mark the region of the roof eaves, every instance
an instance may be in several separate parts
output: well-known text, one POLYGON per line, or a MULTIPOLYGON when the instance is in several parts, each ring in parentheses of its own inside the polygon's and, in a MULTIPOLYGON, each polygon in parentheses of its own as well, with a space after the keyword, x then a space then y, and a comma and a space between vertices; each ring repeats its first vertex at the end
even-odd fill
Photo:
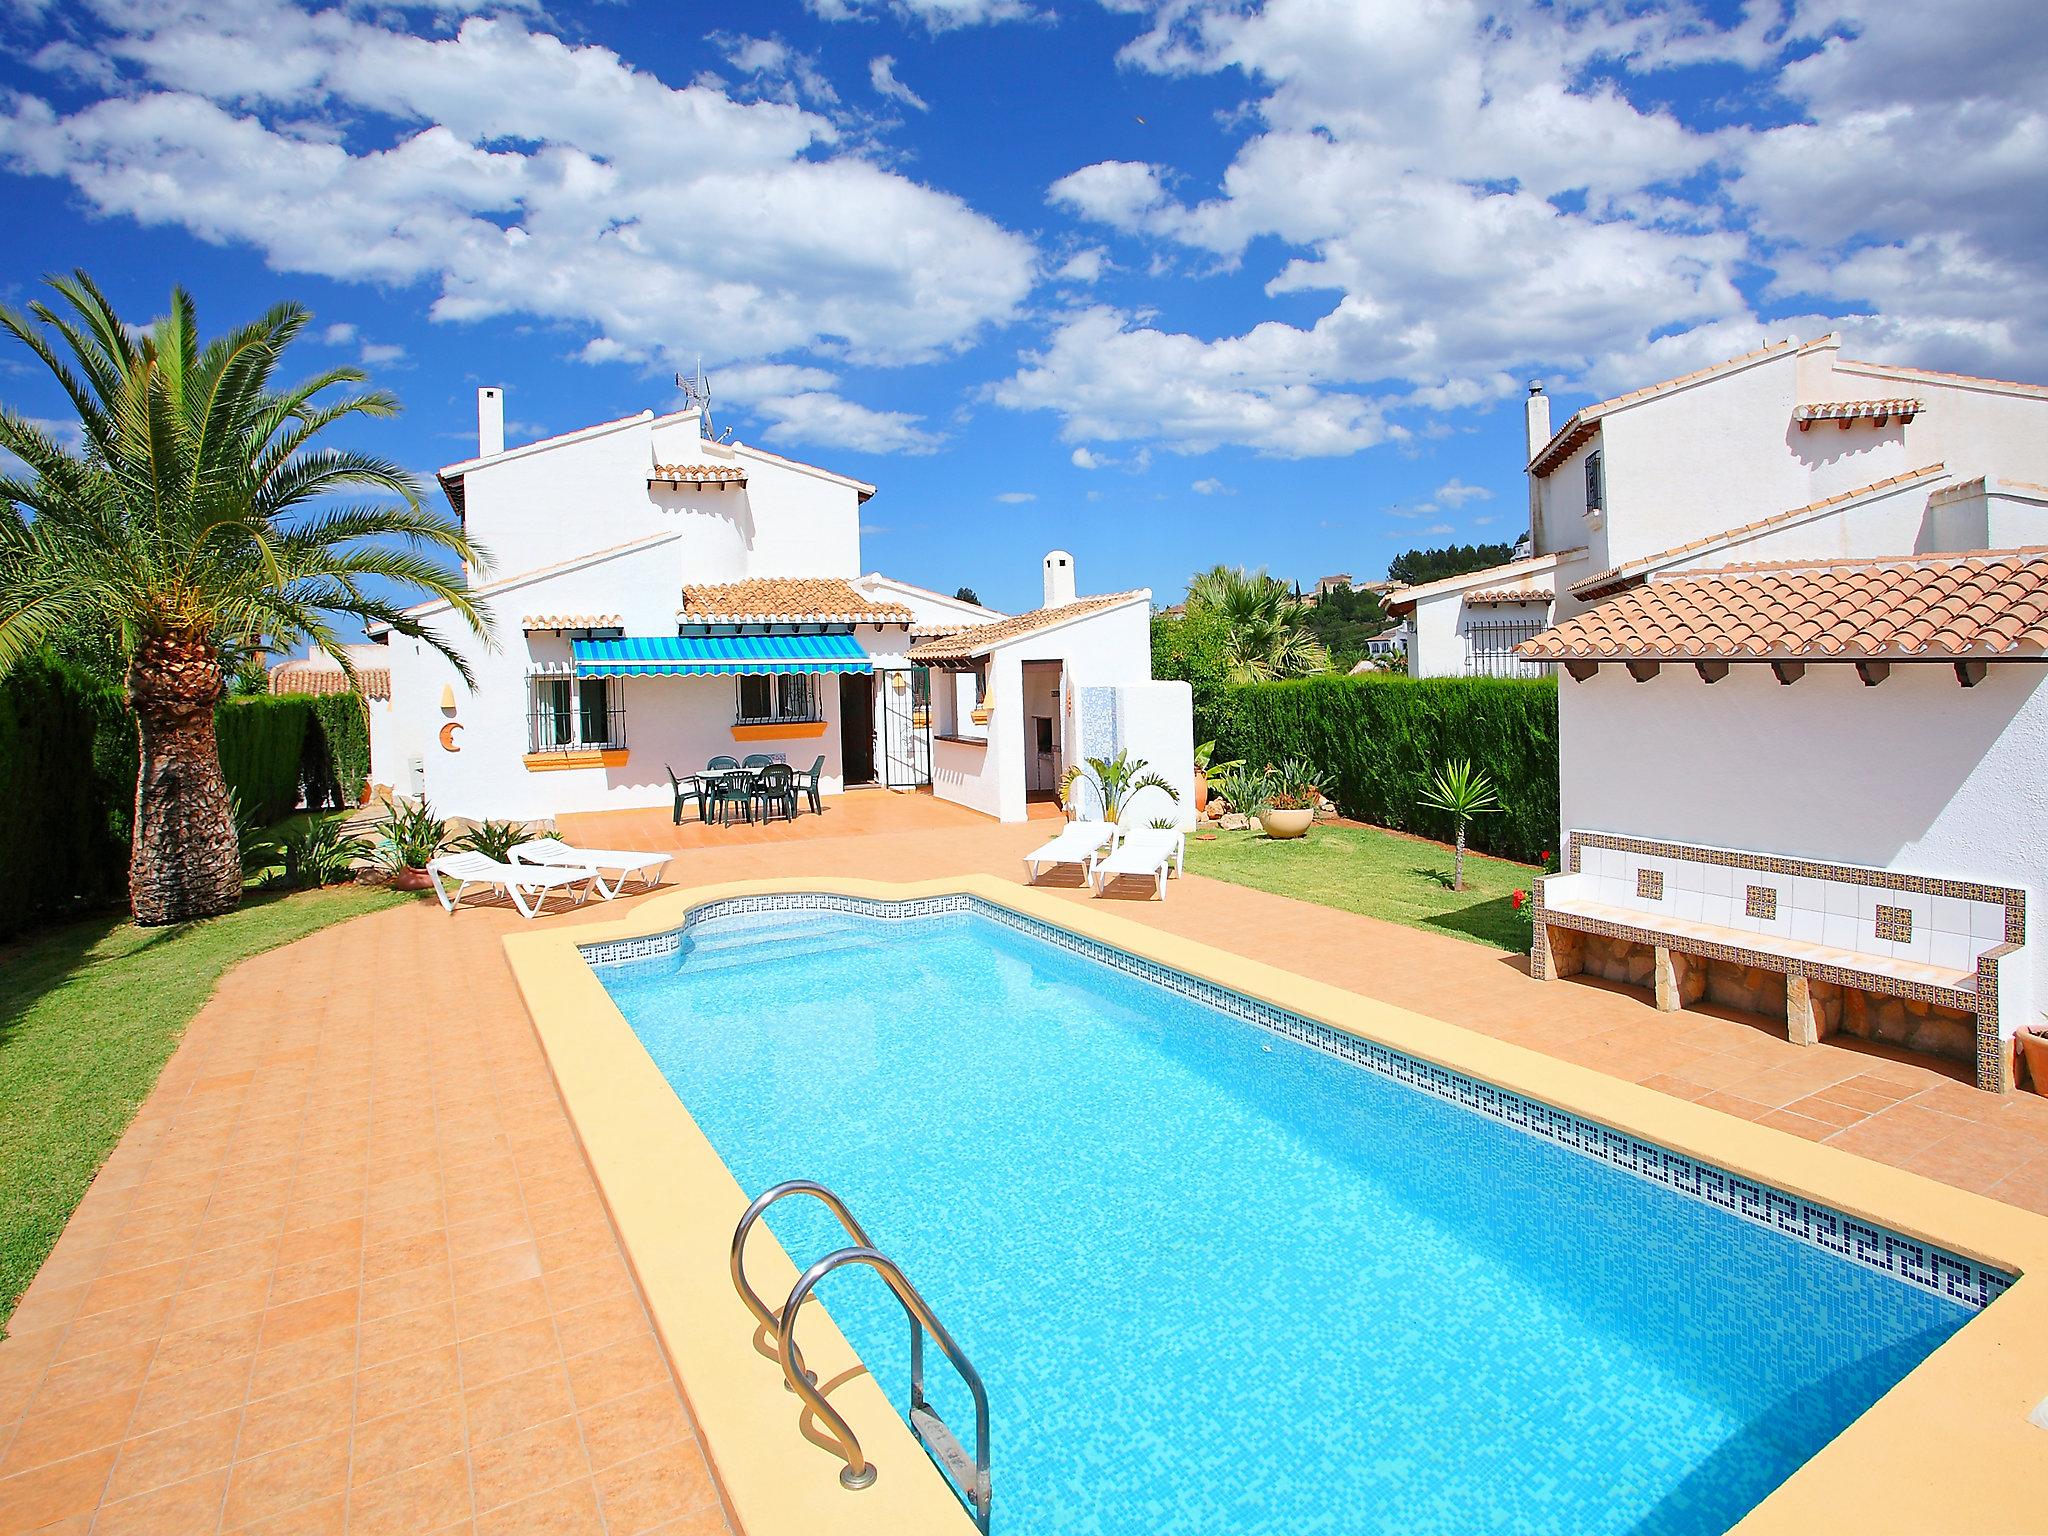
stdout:
POLYGON ((650 409, 629 416, 600 423, 503 449, 497 453, 479 456, 442 467, 436 474, 445 483, 452 477, 457 479, 472 471, 595 437, 636 425, 653 422, 654 414, 650 409))
POLYGON ((1550 552, 1408 587, 1386 594, 1382 601, 1385 612, 1403 614, 1412 611, 1417 601, 1471 588, 1492 585, 1512 585, 1512 578, 1555 569, 1588 552, 1588 546, 1575 546, 1568 549, 1550 552))
POLYGON ((1525 471, 1540 478, 1547 474, 1592 436, 1592 432, 1607 415, 1654 398, 1753 366, 1801 347, 1802 343, 1788 339, 1732 357, 1691 372, 1607 399, 1577 410, 1544 447, 1529 460, 1525 471))

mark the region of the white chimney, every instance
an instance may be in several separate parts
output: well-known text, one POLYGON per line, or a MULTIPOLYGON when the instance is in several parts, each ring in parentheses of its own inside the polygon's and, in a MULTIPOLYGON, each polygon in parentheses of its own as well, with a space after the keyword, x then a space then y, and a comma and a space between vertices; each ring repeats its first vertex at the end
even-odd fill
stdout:
POLYGON ((503 389, 498 387, 479 388, 477 396, 478 420, 478 457, 487 457, 503 452, 505 445, 503 389))
POLYGON ((1053 550, 1043 558, 1043 605, 1048 608, 1070 604, 1076 600, 1076 580, 1073 556, 1064 550, 1053 550))
POLYGON ((1526 445, 1525 463, 1532 459, 1550 441, 1552 434, 1549 402, 1540 381, 1532 381, 1528 387, 1528 396, 1525 403, 1526 445))

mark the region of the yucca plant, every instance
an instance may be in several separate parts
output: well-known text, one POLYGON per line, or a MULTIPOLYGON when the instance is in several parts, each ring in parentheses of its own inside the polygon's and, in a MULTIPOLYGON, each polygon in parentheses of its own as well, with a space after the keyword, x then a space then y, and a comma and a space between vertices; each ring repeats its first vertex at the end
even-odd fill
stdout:
POLYGON ((373 849, 368 840, 344 832, 345 816, 315 817, 286 836, 278 846, 283 860, 285 884, 298 889, 340 883, 353 878, 358 865, 369 861, 373 849))
POLYGON ((1453 891, 1463 891, 1462 874, 1468 826, 1474 816, 1502 811, 1490 779, 1484 772, 1474 770, 1469 760, 1459 758, 1438 770, 1432 783, 1419 797, 1424 806, 1444 812, 1452 818, 1455 832, 1453 891))
POLYGON ((1126 809, 1139 794, 1148 790, 1159 790, 1177 805, 1179 793, 1165 778, 1150 769, 1147 761, 1124 750, 1111 757, 1091 757, 1069 767, 1061 782, 1061 802, 1071 814, 1080 809, 1082 788, 1092 790, 1104 821, 1120 822, 1126 809))
POLYGON ((488 819, 476 824, 455 839, 451 846, 457 850, 479 852, 500 862, 509 862, 512 848, 531 839, 536 835, 524 823, 488 819))
POLYGON ((236 646, 284 650, 304 638, 351 670, 334 617, 380 623, 443 652, 467 678, 467 667, 442 637, 403 610, 413 594, 443 599, 476 634, 486 634, 486 617, 436 555, 477 565, 483 558, 456 523, 422 508, 418 480, 394 462, 352 449, 314 446, 328 429, 396 414, 391 394, 351 389, 365 378, 354 368, 330 368, 292 385, 276 378, 286 350, 311 320, 308 310, 286 302, 208 342, 201 338, 192 297, 173 288, 167 313, 146 330, 128 326, 86 273, 50 279, 62 309, 37 301, 24 313, 0 305, 0 324, 55 376, 79 422, 75 448, 11 408, 0 408, 0 443, 22 466, 0 476, 0 674, 64 634, 110 634, 140 731, 130 870, 131 905, 137 923, 160 924, 213 915, 236 906, 242 886, 235 833, 213 725, 236 646), (334 501, 362 491, 387 494, 398 503, 334 501), (395 583, 398 593, 372 594, 364 583, 395 583))
POLYGON ((1249 768, 1240 762, 1218 776, 1213 785, 1213 792, 1234 814, 1255 818, 1270 805, 1270 770, 1249 768))
POLYGON ((388 814, 380 826, 375 846, 375 855, 378 863, 392 872, 423 869, 441 850, 447 839, 447 823, 435 815, 426 799, 413 800, 393 799, 388 814))

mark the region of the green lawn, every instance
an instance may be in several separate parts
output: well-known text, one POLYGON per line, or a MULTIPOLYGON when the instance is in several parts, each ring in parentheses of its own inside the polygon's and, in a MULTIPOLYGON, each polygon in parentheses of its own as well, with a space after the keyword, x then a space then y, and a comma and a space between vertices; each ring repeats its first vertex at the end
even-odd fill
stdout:
POLYGON ((45 929, 0 948, 0 1170, 0 1329, 55 1242, 70 1214, 153 1085, 185 1027, 226 971, 241 960, 351 917, 414 898, 381 887, 347 885, 289 895, 252 893, 237 912, 207 921, 158 929, 137 929, 121 914, 106 914, 45 929))
POLYGON ((1511 906, 1511 892, 1529 888, 1542 871, 1532 866, 1467 853, 1462 893, 1450 890, 1453 855, 1450 847, 1375 828, 1318 824, 1303 840, 1274 841, 1257 830, 1219 832, 1213 842, 1190 837, 1187 867, 1195 873, 1310 902, 1443 933, 1506 950, 1524 951, 1529 943, 1529 929, 1511 906))

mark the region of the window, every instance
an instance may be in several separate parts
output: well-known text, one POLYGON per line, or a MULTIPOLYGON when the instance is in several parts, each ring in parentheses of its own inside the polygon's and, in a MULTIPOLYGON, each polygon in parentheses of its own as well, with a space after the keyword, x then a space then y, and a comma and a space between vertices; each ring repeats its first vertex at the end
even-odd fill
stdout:
POLYGON ((1586 456, 1585 465, 1586 508, 1588 512, 1604 511, 1605 505, 1603 450, 1595 449, 1586 456))
POLYGON ((625 747, 622 679, 612 678, 572 678, 556 674, 529 677, 529 751, 540 752, 625 747))
POLYGON ((816 722, 822 719, 822 694, 815 674, 787 674, 783 675, 743 675, 736 679, 736 723, 816 722))
POLYGON ((1545 626, 1541 620, 1489 619, 1469 621, 1466 626, 1467 653, 1466 669, 1469 674, 1483 676, 1541 676, 1552 670, 1554 664, 1530 662, 1514 654, 1516 646, 1540 633, 1545 626))

